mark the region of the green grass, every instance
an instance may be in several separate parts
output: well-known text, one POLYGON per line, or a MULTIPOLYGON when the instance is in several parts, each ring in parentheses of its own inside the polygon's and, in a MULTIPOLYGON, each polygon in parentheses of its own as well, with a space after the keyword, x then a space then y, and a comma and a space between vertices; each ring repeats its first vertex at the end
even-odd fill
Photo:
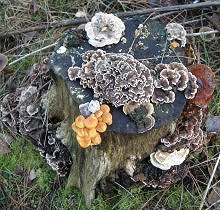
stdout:
POLYGON ((23 206, 31 208, 36 208, 40 206, 43 208, 60 209, 65 210, 74 208, 72 206, 82 209, 86 209, 84 200, 80 192, 74 189, 65 189, 65 184, 66 180, 62 181, 57 177, 56 172, 52 171, 49 165, 48 165, 34 148, 32 144, 26 140, 22 139, 17 139, 12 142, 11 148, 11 152, 7 154, 0 155, 0 178, 2 186, 0 193, 0 209, 9 209, 9 205, 13 207, 23 206), (33 168, 36 172, 36 178, 32 181, 28 180, 29 174, 33 168), (71 197, 73 197, 74 202, 71 203, 71 197))
POLYGON ((166 209, 178 209, 180 208, 186 210, 198 209, 201 200, 199 195, 195 192, 190 192, 184 189, 183 185, 179 184, 163 190, 155 190, 143 188, 143 186, 134 186, 126 190, 118 189, 116 195, 111 197, 107 196, 98 196, 95 200, 91 209, 94 210, 108 210, 112 209, 123 210, 133 210, 140 209, 143 205, 149 209, 152 209, 158 207, 163 207, 166 209))

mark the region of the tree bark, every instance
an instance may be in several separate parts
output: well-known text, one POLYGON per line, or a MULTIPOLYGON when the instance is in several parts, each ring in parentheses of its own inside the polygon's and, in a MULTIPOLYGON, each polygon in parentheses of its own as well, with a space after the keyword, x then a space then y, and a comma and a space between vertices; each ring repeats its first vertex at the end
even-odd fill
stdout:
POLYGON ((119 169, 126 168, 128 161, 132 159, 136 162, 146 157, 151 153, 152 153, 159 140, 170 132, 173 125, 173 122, 168 123, 158 129, 154 129, 142 134, 121 134, 108 131, 101 135, 102 139, 102 143, 96 146, 92 146, 86 149, 81 148, 77 142, 75 135, 71 128, 71 125, 74 120, 79 114, 78 105, 73 101, 68 88, 64 81, 58 76, 54 74, 55 84, 53 91, 54 96, 50 103, 49 118, 54 118, 63 119, 63 128, 65 132, 65 143, 72 154, 73 164, 68 179, 67 187, 76 187, 80 189, 85 197, 86 203, 89 207, 92 201, 95 197, 95 192, 96 184, 102 179, 119 169))

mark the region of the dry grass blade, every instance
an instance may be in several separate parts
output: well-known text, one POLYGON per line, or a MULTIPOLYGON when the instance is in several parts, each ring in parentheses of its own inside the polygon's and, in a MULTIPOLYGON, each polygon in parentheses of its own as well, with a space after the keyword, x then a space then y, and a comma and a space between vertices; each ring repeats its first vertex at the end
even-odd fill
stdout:
POLYGON ((210 178, 207 186, 202 199, 202 202, 201 202, 199 210, 202 210, 203 207, 207 196, 208 192, 210 189, 211 184, 213 179, 218 166, 220 161, 220 153, 219 155, 214 168, 210 178))

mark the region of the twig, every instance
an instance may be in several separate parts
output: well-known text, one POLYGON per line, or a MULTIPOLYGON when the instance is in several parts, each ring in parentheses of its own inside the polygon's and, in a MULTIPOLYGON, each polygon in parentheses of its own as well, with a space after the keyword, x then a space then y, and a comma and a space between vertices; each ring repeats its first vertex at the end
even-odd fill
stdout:
POLYGON ((195 36, 208 35, 218 33, 220 33, 220 31, 218 30, 214 30, 212 31, 202 32, 194 33, 186 34, 186 36, 189 36, 187 37, 191 36, 195 36))
POLYGON ((54 43, 50 45, 44 47, 30 53, 25 55, 22 57, 21 57, 18 59, 10 63, 9 62, 9 66, 13 65, 26 58, 37 53, 50 48, 54 47, 57 43, 58 42, 54 43))
MULTIPOLYGON (((168 12, 175 11, 190 10, 207 7, 214 6, 218 6, 220 5, 220 1, 206 1, 208 2, 204 2, 195 4, 187 4, 179 5, 164 7, 151 8, 140 10, 131 11, 123 12, 116 13, 117 16, 121 18, 125 17, 145 15, 151 13, 158 12, 168 12)), ((81 18, 79 19, 73 19, 65 20, 49 23, 46 25, 41 25, 20 30, 15 31, 11 31, 0 33, 0 37, 12 36, 15 35, 29 32, 34 31, 46 30, 46 29, 63 27, 68 26, 74 26, 82 24, 87 22, 86 18, 81 18)))
POLYGON ((220 161, 220 153, 219 155, 215 165, 212 173, 207 186, 202 199, 202 202, 201 202, 199 210, 202 210, 206 197, 210 188, 210 186, 214 177, 216 171, 219 163, 220 161))

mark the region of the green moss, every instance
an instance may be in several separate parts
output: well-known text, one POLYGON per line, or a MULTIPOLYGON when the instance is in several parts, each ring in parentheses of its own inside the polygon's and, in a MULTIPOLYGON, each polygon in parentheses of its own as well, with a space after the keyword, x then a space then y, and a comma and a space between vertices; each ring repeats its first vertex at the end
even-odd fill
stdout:
POLYGON ((70 210, 74 208, 74 209, 87 210, 83 196, 80 191, 74 188, 68 188, 66 189, 62 188, 57 191, 56 196, 54 199, 53 204, 58 209, 66 210, 70 210))

